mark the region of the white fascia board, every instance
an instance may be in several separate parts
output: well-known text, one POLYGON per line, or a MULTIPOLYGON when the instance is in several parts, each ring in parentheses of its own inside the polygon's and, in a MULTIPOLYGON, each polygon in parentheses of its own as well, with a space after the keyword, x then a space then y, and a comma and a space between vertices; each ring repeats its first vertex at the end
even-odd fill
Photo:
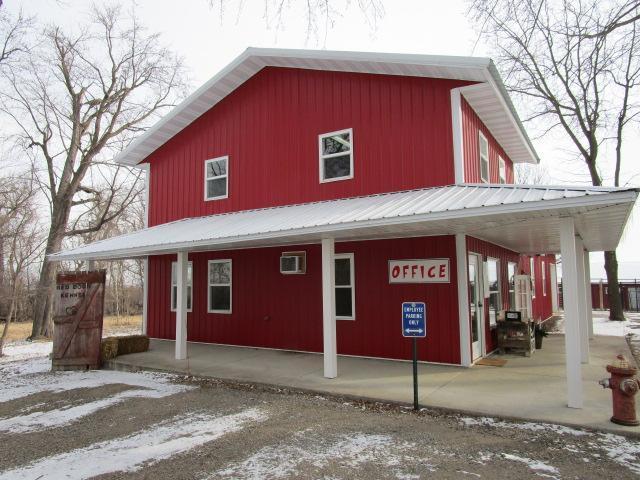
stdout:
POLYGON ((214 239, 209 239, 152 246, 137 247, 99 253, 88 253, 73 255, 72 251, 67 254, 52 254, 47 257, 51 261, 80 260, 92 259, 93 260, 140 257, 151 254, 155 255, 183 250, 202 249, 208 247, 222 247, 226 245, 269 240, 298 236, 313 236, 337 234, 341 232, 361 229, 461 219, 461 218, 567 209, 585 207, 611 206, 630 202, 630 211, 638 195, 635 190, 605 194, 529 202, 522 202, 513 204, 475 207, 466 209, 384 218, 365 221, 359 221, 305 228, 300 228, 214 239))

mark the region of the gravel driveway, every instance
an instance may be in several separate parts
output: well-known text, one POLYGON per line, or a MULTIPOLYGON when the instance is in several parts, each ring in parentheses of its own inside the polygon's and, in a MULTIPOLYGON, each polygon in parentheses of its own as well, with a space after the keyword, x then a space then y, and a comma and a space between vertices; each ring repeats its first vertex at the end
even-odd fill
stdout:
POLYGON ((476 418, 424 410, 419 413, 382 404, 369 404, 285 391, 256 389, 246 385, 231 385, 157 374, 103 371, 49 373, 47 357, 24 358, 20 360, 0 363, 0 480, 60 478, 246 479, 281 478, 401 478, 636 478, 640 473, 640 441, 616 435, 583 431, 555 425, 507 422, 489 418, 476 418))

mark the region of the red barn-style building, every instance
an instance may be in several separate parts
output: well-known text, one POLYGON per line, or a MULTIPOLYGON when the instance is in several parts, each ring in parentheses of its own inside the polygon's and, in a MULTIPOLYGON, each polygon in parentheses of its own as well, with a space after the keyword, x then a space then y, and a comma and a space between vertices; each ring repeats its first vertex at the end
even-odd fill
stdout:
MULTIPOLYGON (((554 255, 562 251, 573 287, 564 291, 575 300, 585 294, 584 252, 615 248, 638 192, 618 189, 514 185, 514 164, 539 161, 492 62, 483 58, 317 51, 249 49, 121 153, 116 161, 147 170, 147 227, 141 231, 52 255, 53 260, 145 257, 145 329, 150 337, 176 341, 176 358, 186 358, 188 341, 324 353, 324 376, 336 377, 339 354, 409 360, 412 344, 401 336, 400 317, 402 301, 426 302, 429 333, 417 352, 421 361, 467 366, 496 349, 495 324, 501 310, 514 309, 513 275, 530 273, 533 281, 532 318, 541 322, 551 316, 557 301, 554 255)), ((580 363, 588 320, 574 300, 567 329, 568 368, 580 363)), ((576 385, 570 383, 570 403, 579 403, 576 385)))

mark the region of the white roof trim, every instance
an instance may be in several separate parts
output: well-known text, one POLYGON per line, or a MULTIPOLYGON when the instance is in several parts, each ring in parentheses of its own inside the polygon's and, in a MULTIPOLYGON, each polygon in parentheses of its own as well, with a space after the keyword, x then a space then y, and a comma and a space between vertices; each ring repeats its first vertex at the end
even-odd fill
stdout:
MULTIPOLYGON (((498 122, 479 113, 480 117, 514 162, 538 163, 538 157, 520 121, 497 71, 489 58, 474 57, 337 51, 313 50, 248 48, 234 60, 135 140, 115 158, 116 162, 133 166, 143 161, 148 156, 266 66, 272 66, 322 70, 455 79, 486 83, 491 86, 491 101, 508 122, 498 122)), ((479 105, 474 105, 474 99, 465 97, 477 113, 479 105)))
POLYGON ((585 188, 463 184, 449 186, 238 212, 180 220, 97 242, 48 256, 53 261, 96 259, 128 258, 187 250, 213 250, 302 243, 314 243, 327 236, 343 240, 463 233, 480 236, 509 248, 542 253, 559 249, 559 230, 557 223, 561 216, 573 216, 586 247, 592 251, 615 248, 638 194, 636 189, 585 188))

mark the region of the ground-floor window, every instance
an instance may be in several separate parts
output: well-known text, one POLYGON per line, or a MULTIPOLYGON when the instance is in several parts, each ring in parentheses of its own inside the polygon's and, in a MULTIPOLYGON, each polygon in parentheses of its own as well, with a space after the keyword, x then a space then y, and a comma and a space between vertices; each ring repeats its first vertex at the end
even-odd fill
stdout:
MULTIPOLYGON (((177 262, 172 262, 171 267, 171 311, 176 311, 177 307, 177 262)), ((189 261, 187 271, 187 311, 190 312, 192 311, 192 263, 193 262, 189 261)))
POLYGON ((487 270, 489 293, 489 317, 490 325, 496 325, 499 310, 502 310, 501 296, 499 260, 489 257, 487 260, 487 270))
POLYGON ((542 292, 543 296, 547 296, 546 287, 546 274, 545 263, 543 260, 541 263, 541 270, 542 288, 542 292))
POLYGON ((509 304, 509 310, 515 310, 516 306, 515 289, 515 280, 517 264, 514 262, 508 262, 507 267, 508 282, 509 304))
POLYGON ((232 309, 232 261, 229 259, 221 259, 219 260, 210 260, 208 263, 208 313, 231 313, 232 309))
POLYGON ((335 254, 335 270, 334 274, 335 278, 335 305, 336 319, 347 320, 355 320, 354 308, 355 302, 355 296, 354 257, 353 253, 335 254))

